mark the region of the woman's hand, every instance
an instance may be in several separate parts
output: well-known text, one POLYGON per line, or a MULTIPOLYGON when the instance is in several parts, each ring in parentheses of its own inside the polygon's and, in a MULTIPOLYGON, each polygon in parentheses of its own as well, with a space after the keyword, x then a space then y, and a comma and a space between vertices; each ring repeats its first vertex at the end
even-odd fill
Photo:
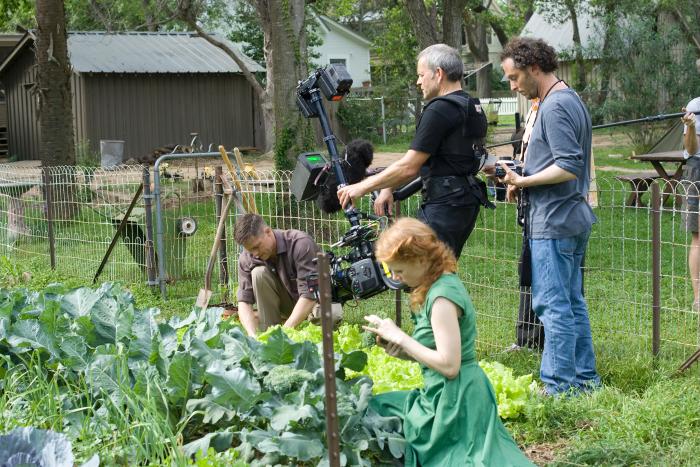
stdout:
POLYGON ((376 334, 379 338, 384 340, 386 344, 381 344, 385 349, 397 347, 401 349, 404 341, 407 336, 391 319, 387 318, 383 319, 375 315, 369 315, 364 318, 372 326, 362 326, 365 330, 376 334))

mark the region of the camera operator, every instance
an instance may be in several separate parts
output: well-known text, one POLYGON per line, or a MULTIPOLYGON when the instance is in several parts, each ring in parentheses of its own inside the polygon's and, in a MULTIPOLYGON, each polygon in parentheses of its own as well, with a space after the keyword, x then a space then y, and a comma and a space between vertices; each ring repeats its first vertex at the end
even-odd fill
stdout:
POLYGON ((523 215, 530 254, 532 306, 544 325, 545 342, 540 371, 540 376, 548 394, 554 395, 572 390, 587 391, 599 386, 587 307, 582 291, 581 265, 584 257, 592 224, 597 220, 586 198, 590 181, 590 166, 592 137, 591 118, 579 96, 554 74, 558 66, 555 49, 540 39, 514 38, 506 46, 501 55, 502 66, 512 90, 517 91, 529 99, 539 98, 539 109, 529 140, 523 175, 519 175, 505 166, 506 176, 501 180, 508 184, 508 197, 512 199, 518 189, 522 190, 525 211, 523 215))
POLYGON ((480 161, 475 155, 474 144, 486 137, 487 121, 478 99, 472 98, 462 90, 463 63, 457 50, 444 44, 436 44, 425 48, 417 57, 417 84, 421 87, 424 100, 428 101, 416 125, 416 134, 407 153, 379 174, 369 177, 358 183, 343 187, 338 190, 338 196, 343 208, 365 194, 378 189, 383 189, 374 204, 375 214, 382 215, 390 213, 393 200, 392 189, 411 181, 420 173, 423 181, 422 203, 417 217, 432 227, 458 258, 465 243, 474 226, 480 205, 493 206, 487 198, 485 184, 474 176, 478 172, 480 161))
MULTIPOLYGON (((282 324, 287 327, 295 327, 308 318, 318 314, 318 306, 305 278, 316 271, 314 260, 320 248, 307 233, 297 230, 274 230, 267 226, 260 215, 249 213, 237 220, 234 230, 234 238, 237 243, 243 246, 244 250, 239 256, 238 269, 239 285, 237 294, 239 320, 249 335, 254 336, 258 330, 264 331, 271 325, 282 324), (257 314, 252 308, 257 301, 257 314)), ((333 322, 338 321, 342 315, 342 309, 339 304, 333 303, 333 322)))

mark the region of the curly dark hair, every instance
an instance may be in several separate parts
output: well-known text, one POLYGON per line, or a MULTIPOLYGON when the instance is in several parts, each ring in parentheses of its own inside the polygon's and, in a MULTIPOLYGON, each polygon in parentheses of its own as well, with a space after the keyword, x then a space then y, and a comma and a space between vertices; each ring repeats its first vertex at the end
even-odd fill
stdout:
POLYGON ((515 37, 508 42, 504 48, 500 57, 502 62, 508 58, 512 59, 516 68, 521 69, 531 65, 537 65, 545 73, 554 72, 558 67, 558 62, 555 49, 543 40, 527 37, 515 37))

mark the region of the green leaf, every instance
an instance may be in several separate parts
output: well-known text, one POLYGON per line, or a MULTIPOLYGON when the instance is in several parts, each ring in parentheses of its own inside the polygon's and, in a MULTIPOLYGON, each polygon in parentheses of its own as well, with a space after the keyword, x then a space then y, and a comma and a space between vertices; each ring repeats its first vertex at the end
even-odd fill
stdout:
POLYGON ((86 369, 90 362, 89 358, 92 354, 88 354, 86 346, 83 337, 72 335, 74 336, 67 336, 59 341, 59 347, 64 356, 62 363, 67 367, 77 371, 82 371, 86 369))
POLYGON ((256 403, 256 398, 260 393, 261 388, 259 382, 243 369, 238 367, 227 370, 222 362, 213 362, 206 372, 206 380, 211 384, 212 388, 211 394, 216 401, 223 404, 229 404, 240 412, 244 412, 250 409, 256 403))
POLYGON ((321 362, 317 346, 309 341, 304 341, 301 345, 299 349, 297 350, 294 362, 294 367, 298 369, 303 369, 313 373, 321 367, 321 362))
POLYGON ((165 385, 168 395, 169 402, 174 406, 178 407, 190 397, 193 380, 201 380, 201 370, 194 359, 189 353, 183 352, 177 352, 172 359, 168 371, 168 376, 165 385))
POLYGON ((211 446, 218 452, 223 452, 227 450, 231 447, 233 439, 233 433, 229 431, 222 431, 224 432, 209 433, 202 437, 183 446, 183 450, 188 457, 193 456, 200 452, 205 455, 211 446))
POLYGON ((232 420, 236 413, 234 410, 214 400, 211 394, 208 395, 200 399, 189 399, 186 404, 186 409, 188 413, 192 413, 196 411, 201 411, 203 415, 203 423, 208 424, 217 424, 220 420, 228 421, 232 420))
POLYGON ((306 461, 311 459, 320 457, 324 451, 324 446, 321 440, 317 437, 309 436, 295 433, 285 432, 278 438, 279 452, 285 455, 299 460, 306 461))
POLYGON ((299 421, 310 419, 317 416, 316 410, 312 406, 308 405, 297 406, 293 405, 283 405, 274 410, 272 417, 270 419, 270 426, 275 430, 281 431, 286 430, 290 422, 301 422, 299 421))
POLYGON ((56 352, 56 345, 54 337, 44 332, 39 322, 34 319, 21 319, 14 323, 11 329, 11 334, 7 339, 8 344, 16 348, 20 352, 28 350, 31 348, 38 349, 45 349, 54 355, 56 352))
POLYGON ((110 343, 115 344, 123 340, 128 337, 131 331, 132 323, 134 312, 133 303, 123 307, 118 301, 110 297, 103 297, 101 300, 97 301, 90 311, 91 320, 95 327, 95 333, 98 338, 98 344, 110 343))
POLYGON ((301 344, 295 343, 287 337, 281 329, 277 327, 269 336, 267 341, 262 347, 261 352, 263 359, 269 362, 277 364, 288 364, 293 362, 295 357, 295 351, 301 351, 301 344))
POLYGON ((60 304, 61 310, 69 314, 74 317, 84 316, 88 316, 97 303, 102 299, 103 295, 102 293, 86 287, 82 287, 68 292, 62 297, 60 304))
POLYGON ((358 350, 351 352, 342 354, 341 361, 341 365, 346 368, 355 371, 359 372, 363 370, 367 364, 368 357, 366 353, 360 350, 358 350))

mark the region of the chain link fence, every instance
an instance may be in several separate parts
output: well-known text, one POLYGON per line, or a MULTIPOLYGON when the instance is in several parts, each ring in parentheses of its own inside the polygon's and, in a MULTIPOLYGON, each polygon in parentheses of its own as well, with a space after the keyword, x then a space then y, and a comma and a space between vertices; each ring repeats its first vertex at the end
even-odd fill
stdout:
MULTIPOLYGON (((599 353, 631 357, 656 353, 680 359, 697 349, 699 324, 688 263, 691 238, 685 227, 683 201, 692 185, 658 179, 648 185, 634 185, 606 173, 599 173, 597 217, 586 256, 584 281, 595 345, 599 353)), ((156 251, 143 196, 138 192, 144 181, 154 179, 145 166, 134 165, 110 169, 78 167, 39 168, 30 166, 0 165, 0 253, 25 268, 55 269, 58 277, 70 277, 91 283, 132 202, 134 206, 98 280, 142 287, 148 282, 149 251, 156 251)), ((188 311, 203 284, 204 272, 215 234, 222 189, 216 175, 221 159, 171 161, 160 173, 163 244, 168 300, 181 301, 183 314, 188 311), (183 219, 195 222, 196 228, 183 233, 183 219)), ((515 205, 499 202, 496 210, 483 210, 461 257, 459 273, 470 293, 478 313, 479 350, 487 354, 501 351, 514 341, 519 299, 517 264, 522 239, 520 229, 515 222, 515 205)), ((323 215, 312 202, 297 203, 289 194, 290 172, 256 171, 249 173, 242 189, 254 197, 258 211, 273 228, 306 230, 326 251, 350 226, 342 215, 323 215)), ((240 212, 231 211, 226 224, 226 237, 212 279, 212 304, 235 301, 239 247, 232 240, 233 225, 240 212)), ((398 305, 405 328, 411 325, 406 297, 397 298, 393 290, 362 302, 345 304, 345 321, 360 323, 365 312, 394 316, 398 305)), ((400 204, 401 215, 415 215, 421 198, 415 196, 400 204)), ((367 212, 372 208, 365 197, 358 209, 367 212)))

